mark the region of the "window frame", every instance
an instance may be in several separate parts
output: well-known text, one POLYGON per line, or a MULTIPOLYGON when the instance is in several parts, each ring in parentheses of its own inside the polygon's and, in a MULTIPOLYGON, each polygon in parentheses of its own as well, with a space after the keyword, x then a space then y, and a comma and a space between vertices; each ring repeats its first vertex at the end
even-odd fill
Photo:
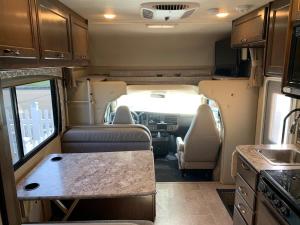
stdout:
MULTIPOLYGON (((52 103, 54 130, 53 134, 46 139, 34 148, 28 153, 25 156, 24 152, 24 148, 22 139, 22 135, 20 123, 20 117, 18 107, 18 101, 17 97, 16 86, 12 87, 10 87, 9 86, 12 103, 12 108, 15 125, 16 138, 18 148, 19 160, 17 161, 13 164, 14 168, 15 171, 23 165, 41 150, 53 140, 58 136, 60 128, 60 120, 61 118, 59 104, 57 83, 55 79, 49 79, 45 80, 40 80, 43 81, 50 81, 50 87, 52 103)), ((39 81, 35 81, 37 82, 31 82, 33 83, 41 82, 39 81)))

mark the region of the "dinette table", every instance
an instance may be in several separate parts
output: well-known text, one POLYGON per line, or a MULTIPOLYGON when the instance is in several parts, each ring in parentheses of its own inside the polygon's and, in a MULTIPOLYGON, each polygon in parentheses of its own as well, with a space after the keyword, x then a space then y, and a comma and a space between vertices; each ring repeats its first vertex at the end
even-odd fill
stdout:
POLYGON ((85 199, 122 198, 144 196, 152 196, 153 212, 153 217, 155 217, 155 199, 156 191, 153 152, 148 150, 140 151, 106 152, 96 153, 78 153, 56 154, 51 154, 46 157, 26 176, 17 184, 17 195, 20 202, 24 201, 45 200, 53 201, 64 214, 63 221, 69 220, 68 219, 80 200, 85 199), (63 200, 72 200, 72 204, 68 207, 63 204, 63 200))

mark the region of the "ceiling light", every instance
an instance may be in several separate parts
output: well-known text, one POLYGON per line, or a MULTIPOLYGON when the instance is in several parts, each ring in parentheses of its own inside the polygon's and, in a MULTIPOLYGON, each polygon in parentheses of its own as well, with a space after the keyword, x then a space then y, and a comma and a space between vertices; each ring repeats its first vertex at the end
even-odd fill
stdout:
POLYGON ((104 14, 104 18, 107 19, 113 19, 117 16, 114 14, 104 14))
POLYGON ((208 9, 209 14, 215 15, 219 13, 220 13, 220 9, 218 8, 212 8, 208 9))
POLYGON ((224 18, 228 16, 230 14, 226 12, 219 12, 221 13, 217 13, 216 16, 220 18, 224 18))
POLYGON ((174 24, 150 24, 146 25, 148 27, 146 28, 157 29, 168 29, 175 28, 176 25, 174 24))
POLYGON ((237 12, 238 11, 240 13, 244 13, 248 12, 252 7, 253 9, 253 5, 240 5, 235 8, 237 12))

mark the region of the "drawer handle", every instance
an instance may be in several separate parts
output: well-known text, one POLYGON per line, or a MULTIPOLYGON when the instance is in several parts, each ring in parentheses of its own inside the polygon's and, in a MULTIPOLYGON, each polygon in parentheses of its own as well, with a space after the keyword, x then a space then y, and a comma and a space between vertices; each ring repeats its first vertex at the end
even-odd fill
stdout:
POLYGON ((240 185, 238 188, 238 189, 241 194, 245 196, 247 196, 247 194, 240 185))
POLYGON ((246 214, 246 210, 242 204, 240 202, 237 206, 240 211, 242 214, 246 214))
POLYGON ((244 170, 250 170, 250 169, 243 161, 241 165, 244 170))
POLYGON ((247 39, 245 38, 243 39, 241 39, 242 44, 243 43, 247 42, 247 39))

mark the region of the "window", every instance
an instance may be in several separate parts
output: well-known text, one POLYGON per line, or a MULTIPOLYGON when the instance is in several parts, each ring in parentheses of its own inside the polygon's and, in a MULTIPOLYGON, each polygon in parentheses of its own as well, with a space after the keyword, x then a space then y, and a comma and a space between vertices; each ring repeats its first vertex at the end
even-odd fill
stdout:
POLYGON ((263 144, 281 144, 281 138, 283 127, 283 122, 284 118, 292 108, 292 98, 287 97, 281 94, 281 82, 269 81, 267 88, 267 100, 266 105, 265 124, 263 136, 263 144))
POLYGON ((31 157, 47 143, 55 137, 57 132, 57 112, 54 81, 43 81, 4 89, 3 92, 7 126, 13 162, 17 167, 23 164, 26 159, 31 157))

